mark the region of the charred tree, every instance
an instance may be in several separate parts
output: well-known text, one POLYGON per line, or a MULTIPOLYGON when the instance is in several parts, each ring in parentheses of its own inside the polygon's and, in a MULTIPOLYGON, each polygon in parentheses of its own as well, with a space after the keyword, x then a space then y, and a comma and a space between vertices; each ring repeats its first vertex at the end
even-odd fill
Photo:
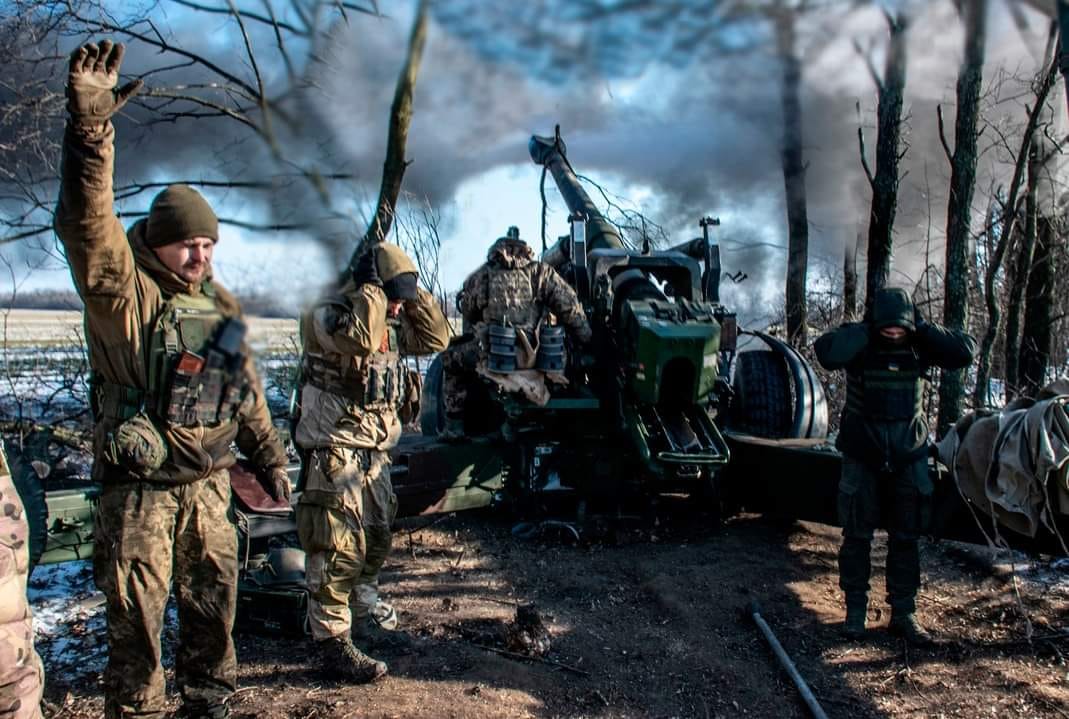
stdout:
POLYGON ((1013 176, 1009 186, 1006 200, 1001 212, 997 241, 988 262, 983 279, 984 301, 987 313, 987 326, 981 341, 978 353, 976 384, 973 394, 973 404, 978 407, 990 405, 989 386, 992 354, 1000 329, 1002 318, 997 286, 1004 259, 1016 231, 1020 190, 1032 144, 1050 91, 1057 76, 1058 64, 1055 53, 1038 78, 1034 105, 1029 110, 1020 148, 1017 152, 1013 176))
POLYGON ((1020 389, 1018 372, 1019 366, 1021 323, 1025 290, 1031 271, 1037 235, 1037 185, 1039 178, 1039 167, 1036 143, 1033 143, 1028 159, 1028 177, 1026 186, 1024 227, 1009 276, 1009 294, 1006 306, 1006 324, 1004 346, 1004 353, 1006 392, 1007 401, 1018 395, 1020 389))
POLYGON ((393 222, 404 176, 408 163, 405 158, 408 131, 411 123, 414 91, 427 35, 428 14, 427 10, 428 0, 421 0, 410 36, 406 59, 398 79, 391 108, 385 159, 378 201, 367 230, 353 253, 351 263, 355 263, 358 256, 369 243, 384 242, 393 222))
POLYGON ((796 50, 795 11, 782 4, 774 20, 776 32, 778 53, 782 69, 781 92, 783 119, 782 168, 784 178, 788 227, 788 259, 785 291, 787 340, 794 345, 801 348, 807 344, 808 325, 806 291, 808 260, 808 226, 805 176, 806 170, 803 154, 803 133, 800 94, 802 66, 796 50))
POLYGON ((869 221, 865 304, 866 314, 870 311, 875 291, 887 285, 893 254, 893 231, 899 182, 899 162, 904 153, 901 140, 903 100, 906 77, 906 33, 909 20, 901 10, 894 16, 885 12, 890 34, 882 79, 870 63, 869 70, 878 92, 876 162, 875 175, 870 169, 866 156, 863 128, 858 130, 862 164, 872 190, 872 201, 869 221))
POLYGON ((1053 324, 1052 309, 1055 305, 1055 248, 1058 241, 1058 222, 1053 218, 1040 215, 1037 219, 1036 245, 1027 285, 1019 363, 1019 387, 1022 395, 1035 397, 1045 384, 1050 362, 1053 338, 1053 324))
POLYGON ((854 321, 856 316, 857 308, 857 274, 856 251, 863 241, 863 235, 859 232, 857 238, 857 244, 852 246, 848 241, 844 247, 844 274, 843 297, 843 323, 854 321))
MULTIPOLYGON (((975 187, 978 135, 977 125, 982 84, 982 69, 985 55, 987 0, 965 0, 961 8, 965 34, 964 56, 959 71, 956 89, 955 150, 947 153, 951 166, 951 183, 947 214, 947 232, 944 273, 945 281, 943 324, 951 329, 964 331, 967 327, 969 300, 969 248, 972 217, 971 206, 975 187)), ((964 370, 942 370, 939 391, 939 414, 936 433, 942 437, 961 415, 964 396, 964 370)), ((941 107, 938 116, 941 137, 946 148, 941 107)))

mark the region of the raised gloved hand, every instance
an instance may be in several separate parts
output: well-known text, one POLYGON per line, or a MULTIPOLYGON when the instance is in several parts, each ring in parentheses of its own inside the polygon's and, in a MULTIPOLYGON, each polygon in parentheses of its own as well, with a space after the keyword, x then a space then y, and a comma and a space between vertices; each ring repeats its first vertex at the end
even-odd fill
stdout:
POLYGON ((125 50, 123 45, 104 40, 98 45, 90 43, 78 48, 71 54, 66 92, 68 100, 67 107, 73 121, 80 126, 101 126, 124 106, 130 98, 138 92, 144 83, 141 79, 135 80, 117 89, 119 70, 125 50))
POLYGON ((291 494, 291 486, 286 468, 284 467, 276 467, 271 469, 261 481, 266 491, 277 501, 289 501, 291 494))
POLYGON ((373 284, 381 287, 384 283, 378 273, 377 264, 375 260, 376 254, 374 247, 371 247, 363 252, 356 263, 352 268, 352 277, 354 282, 358 287, 364 284, 373 284))

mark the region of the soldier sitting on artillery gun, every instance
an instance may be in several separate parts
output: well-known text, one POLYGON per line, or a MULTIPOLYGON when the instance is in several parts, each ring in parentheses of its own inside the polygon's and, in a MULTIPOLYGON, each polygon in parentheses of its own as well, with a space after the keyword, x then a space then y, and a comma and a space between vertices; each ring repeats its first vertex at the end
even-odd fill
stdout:
POLYGON ((485 362, 488 376, 536 367, 557 372, 563 369, 563 349, 561 331, 548 323, 550 312, 576 343, 585 344, 591 340, 592 332, 576 293, 552 267, 534 259, 533 251, 519 236, 518 228, 510 227, 506 236, 498 239, 489 249, 486 263, 467 278, 458 298, 458 305, 465 323, 467 338, 453 344, 443 355, 444 384, 443 397, 446 416, 440 438, 451 440, 464 436, 464 409, 467 398, 467 383, 475 380, 476 369, 485 362))

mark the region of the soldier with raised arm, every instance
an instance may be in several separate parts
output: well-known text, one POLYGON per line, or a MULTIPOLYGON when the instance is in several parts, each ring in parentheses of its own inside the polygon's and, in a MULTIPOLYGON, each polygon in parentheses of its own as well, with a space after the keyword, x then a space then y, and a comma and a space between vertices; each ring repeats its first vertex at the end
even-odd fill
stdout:
POLYGON ((846 371, 847 394, 836 445, 844 453, 837 505, 844 538, 839 553, 840 587, 845 592, 846 616, 843 630, 848 638, 861 638, 865 632, 871 564, 870 553, 874 530, 880 525, 889 531, 886 570, 887 600, 891 608, 890 631, 917 645, 931 643, 930 635, 915 619, 916 597, 920 585, 919 536, 929 528, 933 487, 927 464, 928 422, 922 405, 928 370, 933 367, 958 369, 971 363, 976 344, 971 336, 926 321, 903 288, 878 289, 865 322, 847 324, 823 334, 813 345, 819 362, 827 369, 846 371))
POLYGON ((160 663, 165 608, 173 584, 180 624, 175 673, 186 717, 226 717, 236 681, 236 660, 232 637, 237 591, 237 535, 230 514, 229 468, 235 461, 232 443, 250 460, 268 491, 277 499, 289 497, 285 452, 275 432, 244 338, 245 327, 238 301, 212 278, 211 258, 218 236, 218 218, 201 195, 186 185, 172 185, 154 197, 148 216, 125 231, 113 209, 114 128, 111 118, 139 88, 139 81, 116 90, 124 46, 106 41, 81 47, 71 55, 67 88, 69 118, 64 135, 60 199, 55 214, 55 229, 65 249, 76 288, 84 302, 92 407, 95 422, 93 479, 103 484, 95 519, 94 573, 96 583, 106 597, 109 655, 104 677, 106 717, 163 717, 166 703, 164 671, 160 663))
POLYGON ((433 295, 418 286, 416 266, 398 246, 381 242, 366 250, 338 284, 301 317, 302 350, 300 412, 294 439, 305 453, 303 492, 297 509, 298 534, 306 556, 306 579, 310 593, 308 615, 318 664, 325 675, 359 683, 372 681, 386 674, 386 663, 373 659, 354 644, 354 639, 370 652, 374 648, 407 642, 401 631, 387 631, 374 611, 378 604, 378 574, 392 546, 391 526, 398 508, 390 477, 390 450, 399 442, 403 422, 418 412, 419 378, 404 363, 404 356, 433 353, 445 349, 449 334, 447 322, 433 295))

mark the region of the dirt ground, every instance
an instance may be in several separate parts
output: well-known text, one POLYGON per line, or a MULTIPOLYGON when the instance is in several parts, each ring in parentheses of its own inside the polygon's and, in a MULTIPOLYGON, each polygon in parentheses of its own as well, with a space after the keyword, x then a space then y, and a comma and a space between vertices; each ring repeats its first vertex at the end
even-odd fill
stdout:
MULTIPOLYGON (((984 560, 985 552, 952 543, 926 544, 919 617, 941 637, 941 645, 931 650, 910 650, 884 631, 888 616, 882 602, 872 602, 869 639, 852 644, 840 639, 836 629, 843 616, 835 566, 838 530, 820 525, 772 523, 756 516, 739 516, 714 533, 706 516, 693 514, 628 534, 615 544, 578 545, 559 535, 524 541, 514 538, 506 521, 484 513, 446 517, 431 526, 399 533, 384 579, 384 591, 417 641, 414 651, 379 654, 390 663, 390 676, 372 686, 348 686, 321 680, 306 661, 309 646, 302 640, 239 635, 240 689, 232 705, 236 717, 488 718, 493 717, 805 717, 808 711, 744 610, 754 600, 830 717, 1069 717, 1069 634, 1069 575, 1038 564, 1010 571, 984 560), (518 603, 535 605, 551 631, 552 645, 544 662, 505 656, 502 637, 518 603), (1034 640, 1026 640, 1027 616, 1034 640)), ((50 718, 100 716, 99 673, 51 680, 46 691, 50 718)), ((875 597, 882 599, 882 545, 875 564, 875 597)))

